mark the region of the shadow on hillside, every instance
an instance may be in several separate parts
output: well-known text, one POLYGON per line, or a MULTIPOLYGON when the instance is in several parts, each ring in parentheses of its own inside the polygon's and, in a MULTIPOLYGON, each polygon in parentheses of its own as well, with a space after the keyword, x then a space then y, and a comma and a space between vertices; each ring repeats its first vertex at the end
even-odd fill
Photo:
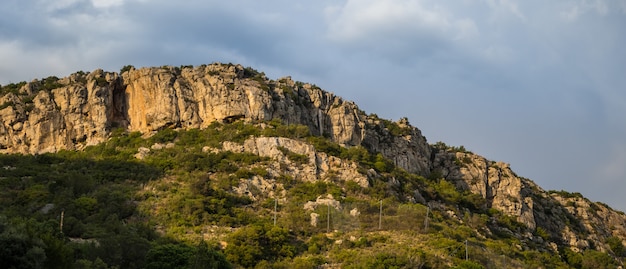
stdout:
MULTIPOLYGON (((134 202, 136 191, 147 181, 161 177, 164 173, 158 169, 137 162, 112 159, 95 160, 80 152, 67 152, 53 154, 31 155, 0 155, 0 207, 0 233, 7 232, 23 241, 19 246, 23 248, 25 254, 42 248, 46 254, 38 257, 46 268, 71 268, 79 264, 104 264, 121 268, 142 268, 153 241, 159 237, 147 223, 134 202)), ((0 244, 8 243, 1 240, 0 244)))

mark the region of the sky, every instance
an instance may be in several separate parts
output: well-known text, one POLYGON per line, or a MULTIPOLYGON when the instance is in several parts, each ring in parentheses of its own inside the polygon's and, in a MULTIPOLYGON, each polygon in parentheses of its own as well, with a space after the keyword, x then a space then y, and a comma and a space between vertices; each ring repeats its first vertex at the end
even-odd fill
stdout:
POLYGON ((295 80, 312 83, 355 103, 363 110, 393 120, 405 117, 424 134, 430 143, 442 141, 449 145, 464 147, 491 160, 507 162, 518 175, 531 179, 546 190, 562 190, 581 193, 593 201, 601 201, 618 210, 626 210, 626 0, 347 0, 181 1, 159 0, 3 0, 0 4, 0 85, 53 76, 63 77, 77 71, 92 71, 98 68, 117 72, 124 66, 201 65, 215 62, 236 63, 263 71, 271 80, 290 75, 295 80))

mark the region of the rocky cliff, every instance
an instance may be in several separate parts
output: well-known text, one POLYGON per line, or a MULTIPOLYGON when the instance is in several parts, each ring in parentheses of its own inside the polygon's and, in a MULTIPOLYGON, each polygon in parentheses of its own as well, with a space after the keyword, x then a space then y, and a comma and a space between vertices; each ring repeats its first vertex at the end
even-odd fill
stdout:
POLYGON ((623 212, 615 211, 605 204, 590 201, 578 193, 569 193, 565 191, 545 191, 529 179, 519 176, 512 171, 507 163, 490 161, 483 157, 462 149, 451 147, 438 143, 433 146, 432 172, 445 179, 454 183, 459 190, 465 190, 483 197, 488 208, 496 209, 508 215, 513 216, 533 233, 528 233, 517 236, 535 242, 544 243, 554 251, 558 251, 558 246, 568 246, 577 251, 587 249, 592 246, 604 251, 611 251, 606 244, 608 238, 615 237, 626 243, 626 217, 623 212), (545 232, 542 237, 537 235, 537 231, 545 232))
POLYGON ((354 104, 310 84, 295 82, 289 77, 271 81, 262 73, 237 65, 215 63, 196 67, 129 68, 120 74, 96 70, 87 74, 80 72, 54 82, 54 87, 50 87, 38 80, 25 84, 16 92, 10 92, 0 98, 0 104, 6 104, 0 112, 0 147, 4 153, 35 153, 52 152, 64 149, 78 149, 105 141, 113 129, 121 127, 148 135, 163 128, 203 128, 215 121, 228 122, 241 119, 247 122, 259 122, 279 119, 286 124, 295 123, 307 125, 312 133, 327 136, 345 146, 363 145, 383 155, 409 171, 427 175, 430 165, 430 148, 418 129, 411 126, 406 122, 394 123, 367 115, 354 104), (402 135, 390 134, 389 124, 401 131, 402 135))
MULTIPOLYGON (((511 216, 526 228, 519 231, 508 231, 516 236, 542 245, 556 252, 560 246, 568 246, 575 250, 583 250, 592 247, 608 251, 607 239, 613 237, 626 240, 626 216, 603 204, 591 202, 580 195, 563 192, 546 192, 530 180, 516 175, 506 163, 491 161, 463 149, 450 147, 441 144, 429 145, 418 129, 410 125, 406 119, 393 122, 366 114, 353 103, 310 84, 297 82, 288 77, 272 80, 255 70, 237 65, 216 63, 194 67, 124 68, 122 74, 98 70, 88 73, 78 72, 61 79, 51 77, 26 83, 7 85, 0 90, 0 152, 31 154, 79 149, 106 141, 114 130, 121 128, 148 136, 164 128, 185 129, 206 127, 215 122, 230 122, 242 120, 248 123, 261 123, 278 119, 284 124, 305 124, 313 135, 325 136, 346 147, 362 146, 372 153, 379 153, 406 171, 434 179, 442 179, 453 183, 458 190, 475 194, 484 199, 484 207, 511 216)), ((251 137, 242 144, 224 143, 222 151, 247 152, 277 160, 281 163, 291 163, 281 148, 307 157, 305 165, 294 165, 290 173, 297 178, 310 181, 330 177, 353 180, 363 187, 368 186, 368 176, 359 172, 356 164, 316 151, 311 145, 295 140, 276 137, 251 137)), ((257 187, 263 189, 264 183, 260 181, 257 187)), ((421 202, 425 199, 415 190, 421 202)))

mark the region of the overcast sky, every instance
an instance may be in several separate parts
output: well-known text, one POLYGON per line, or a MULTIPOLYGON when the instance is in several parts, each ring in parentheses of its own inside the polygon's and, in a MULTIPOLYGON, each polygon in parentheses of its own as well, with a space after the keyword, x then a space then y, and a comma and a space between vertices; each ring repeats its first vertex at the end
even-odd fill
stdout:
POLYGON ((312 83, 356 103, 365 111, 393 120, 406 116, 433 143, 439 141, 466 148, 491 160, 508 162, 518 175, 532 179, 545 189, 580 192, 592 200, 604 202, 624 212, 626 207, 626 0, 450 0, 315 0, 221 1, 195 0, 182 1, 160 0, 3 0, 0 4, 0 85, 54 75, 62 77, 79 70, 90 71, 98 68, 118 72, 122 66, 200 65, 218 61, 237 63, 263 71, 272 79, 290 75, 293 79, 312 83))

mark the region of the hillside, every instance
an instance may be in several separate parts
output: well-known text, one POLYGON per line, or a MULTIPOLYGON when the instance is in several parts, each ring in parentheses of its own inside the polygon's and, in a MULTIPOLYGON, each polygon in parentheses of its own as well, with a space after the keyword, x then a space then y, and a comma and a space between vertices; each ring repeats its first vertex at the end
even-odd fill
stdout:
POLYGON ((406 118, 393 122, 362 111, 354 104, 311 84, 294 81, 287 77, 272 81, 259 71, 237 65, 217 63, 195 67, 122 68, 121 73, 99 71, 75 73, 63 79, 53 77, 0 87, 0 184, 3 193, 0 199, 0 243, 7 251, 0 253, 0 264, 37 268, 210 268, 210 264, 222 268, 451 268, 615 268, 624 264, 625 215, 604 204, 593 202, 576 193, 543 190, 530 180, 515 174, 506 163, 488 160, 463 148, 439 143, 430 144, 406 118))

